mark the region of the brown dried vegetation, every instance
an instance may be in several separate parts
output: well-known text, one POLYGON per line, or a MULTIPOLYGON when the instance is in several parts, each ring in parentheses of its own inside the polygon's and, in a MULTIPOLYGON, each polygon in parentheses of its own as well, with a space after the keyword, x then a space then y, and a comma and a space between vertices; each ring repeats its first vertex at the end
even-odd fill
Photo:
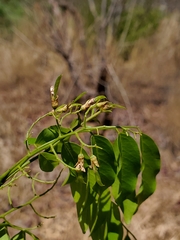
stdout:
MULTIPOLYGON (((130 107, 131 111, 120 110, 114 113, 113 124, 123 124, 127 125, 134 122, 145 132, 154 138, 161 151, 162 163, 162 170, 158 177, 157 192, 141 206, 139 211, 132 221, 131 228, 138 240, 151 239, 180 239, 179 225, 180 221, 180 193, 179 189, 180 173, 180 120, 180 40, 180 14, 176 13, 164 19, 155 34, 147 39, 142 39, 138 41, 133 49, 129 60, 125 62, 117 55, 118 47, 113 41, 107 42, 105 55, 106 59, 107 81, 108 96, 111 100, 130 107), (126 102, 128 98, 130 105, 126 102), (118 79, 119 88, 116 79, 118 79)), ((79 35, 68 16, 64 16, 58 29, 64 30, 63 19, 68 17, 68 31, 55 36, 48 29, 47 31, 43 13, 36 5, 35 10, 38 15, 38 21, 42 24, 38 27, 27 20, 15 30, 12 42, 0 38, 0 98, 1 102, 0 121, 0 155, 1 163, 0 174, 25 154, 25 147, 23 143, 27 129, 38 117, 50 110, 50 103, 49 88, 57 76, 62 73, 63 79, 60 89, 60 103, 70 100, 81 91, 88 90, 88 95, 93 97, 96 93, 99 73, 102 66, 97 52, 90 46, 84 49, 79 43, 79 35), (57 36, 62 36, 64 51, 69 52, 71 58, 70 62, 65 61, 65 57, 56 50, 58 42, 57 36), (68 48, 70 43, 71 49, 68 48)), ((39 212, 48 215, 58 215, 55 219, 44 220, 41 228, 36 231, 42 240, 88 239, 87 235, 83 236, 77 221, 75 207, 68 187, 61 188, 60 184, 49 194, 36 203, 39 212)), ((16 204, 27 199, 29 191, 26 181, 19 181, 12 195, 16 204)), ((39 220, 27 210, 20 214, 11 216, 14 221, 29 226, 37 224, 39 220)), ((6 193, 1 193, 1 200, 0 213, 8 208, 7 204, 6 193)), ((48 117, 42 124, 37 126, 37 133, 46 126, 55 123, 48 117)), ((42 174, 43 177, 54 178, 49 174, 42 174)), ((37 165, 33 164, 32 171, 37 170, 37 165)))

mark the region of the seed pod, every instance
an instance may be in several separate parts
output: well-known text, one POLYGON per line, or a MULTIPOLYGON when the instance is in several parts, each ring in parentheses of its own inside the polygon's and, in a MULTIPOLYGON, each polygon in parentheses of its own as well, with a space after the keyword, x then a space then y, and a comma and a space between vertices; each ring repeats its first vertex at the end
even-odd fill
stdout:
POLYGON ((93 154, 90 158, 92 166, 92 167, 97 166, 95 167, 99 167, 99 164, 96 156, 94 155, 93 154))
POLYGON ((84 156, 81 152, 78 156, 78 160, 75 166, 76 169, 84 172, 86 171, 84 167, 84 156))

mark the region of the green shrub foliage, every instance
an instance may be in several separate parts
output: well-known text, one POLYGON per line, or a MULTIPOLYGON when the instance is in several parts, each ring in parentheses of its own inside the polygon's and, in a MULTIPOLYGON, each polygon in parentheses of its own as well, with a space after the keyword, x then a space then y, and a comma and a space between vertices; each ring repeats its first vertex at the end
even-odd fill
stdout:
MULTIPOLYGON (((152 139, 135 126, 104 126, 91 124, 91 120, 96 120, 101 113, 106 112, 110 112, 115 108, 124 108, 121 106, 110 102, 103 96, 98 96, 88 100, 83 104, 78 103, 79 99, 85 94, 81 94, 75 99, 71 103, 59 105, 57 93, 61 78, 60 76, 56 82, 54 87, 51 87, 51 97, 53 110, 38 119, 33 124, 27 132, 26 140, 27 154, 22 159, 0 176, 0 181, 1 189, 13 185, 20 173, 32 179, 33 183, 37 181, 37 177, 30 176, 26 168, 33 161, 38 160, 40 169, 45 172, 53 172, 56 167, 61 163, 62 169, 50 188, 40 195, 34 193, 34 197, 25 203, 17 207, 13 207, 10 195, 9 198, 11 209, 0 215, 2 221, 0 224, 0 239, 4 240, 9 239, 14 240, 25 239, 26 235, 30 235, 33 239, 39 239, 30 230, 13 225, 6 217, 11 213, 27 206, 31 206, 33 210, 32 203, 38 198, 49 192, 56 184, 61 173, 65 168, 69 168, 69 173, 62 185, 70 184, 72 195, 76 204, 79 223, 84 234, 88 229, 93 240, 98 240, 107 239, 111 240, 136 239, 126 226, 129 223, 141 204, 154 193, 156 186, 156 176, 160 169, 160 156, 158 148, 152 139), (56 125, 51 126, 41 131, 36 138, 32 137, 32 130, 38 121, 49 115, 55 119, 56 125), (99 133, 102 131, 114 130, 114 139, 112 142, 99 133), (15 236, 9 237, 8 228, 14 228, 20 230, 15 236), (68 129, 63 126, 64 120, 71 117, 71 122, 68 129), (81 140, 86 136, 87 141, 81 140)), ((35 211, 35 214, 43 217, 35 211)))

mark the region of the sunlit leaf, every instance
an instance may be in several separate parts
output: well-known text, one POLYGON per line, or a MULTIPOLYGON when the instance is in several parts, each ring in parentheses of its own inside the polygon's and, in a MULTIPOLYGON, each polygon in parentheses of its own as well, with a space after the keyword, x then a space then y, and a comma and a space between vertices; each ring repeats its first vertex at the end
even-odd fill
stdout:
POLYGON ((127 224, 129 224, 131 220, 132 216, 133 216, 137 209, 138 205, 136 202, 132 201, 129 199, 125 199, 123 202, 124 215, 124 219, 127 224))
MULTIPOLYGON (((117 204, 119 205, 126 216, 125 220, 129 222, 136 210, 135 206, 137 206, 136 201, 136 195, 135 193, 138 175, 140 172, 140 154, 138 146, 135 140, 130 136, 128 136, 122 133, 123 134, 119 134, 118 140, 120 155, 121 156, 120 161, 120 170, 118 174, 119 184, 119 195, 117 199, 116 200, 117 204), (126 199, 128 199, 127 203, 126 199), (131 210, 133 209, 134 211, 131 210)), ((117 192, 116 190, 116 196, 114 197, 117 197, 117 192)))
POLYGON ((108 231, 107 240, 122 240, 123 238, 123 227, 121 222, 119 209, 117 205, 115 203, 111 202, 111 214, 109 218, 108 227, 108 231))
POLYGON ((160 170, 160 154, 158 149, 154 141, 148 136, 144 134, 142 134, 140 139, 140 143, 142 158, 142 163, 143 167, 142 174, 142 181, 140 189, 138 196, 138 203, 140 204, 153 194, 156 188, 156 176, 160 170))
POLYGON ((116 160, 116 163, 119 168, 120 166, 120 152, 119 145, 118 136, 115 141, 113 143, 113 148, 116 160))
POLYGON ((27 144, 30 145, 34 145, 36 142, 36 138, 30 137, 31 138, 27 138, 27 144))
POLYGON ((118 198, 120 194, 120 179, 117 177, 116 176, 114 183, 112 185, 112 194, 114 198, 114 199, 118 199, 118 198))
POLYGON ((97 200, 98 200, 98 202, 93 204, 93 208, 95 204, 96 206, 97 204, 97 217, 92 226, 90 230, 92 231, 90 233, 93 239, 96 239, 96 236, 99 236, 98 240, 99 239, 105 239, 105 235, 107 235, 107 223, 109 220, 110 213, 111 209, 111 196, 110 191, 107 187, 107 189, 103 190, 97 200))
POLYGON ((73 101, 73 103, 75 103, 87 93, 85 92, 83 92, 77 96, 73 101))
POLYGON ((53 125, 55 126, 50 126, 50 127, 43 130, 42 131, 38 136, 36 140, 35 144, 40 145, 41 145, 50 141, 58 137, 59 135, 59 129, 57 125, 53 125))
POLYGON ((77 118, 73 120, 70 125, 70 128, 74 130, 75 129, 79 127, 81 123, 81 119, 79 118, 77 118))
POLYGON ((102 187, 105 186, 102 182, 101 179, 100 175, 97 168, 96 167, 97 171, 96 169, 94 173, 95 173, 95 175, 97 184, 102 187))
POLYGON ((95 198, 98 193, 98 189, 96 176, 94 171, 93 170, 89 168, 88 170, 87 177, 87 190, 86 190, 88 193, 86 201, 86 204, 90 204, 89 205, 95 201, 95 198))
POLYGON ((100 167, 98 169, 99 174, 102 182, 106 187, 110 186, 114 182, 116 175, 116 169, 117 169, 115 157, 112 145, 111 144, 106 138, 98 135, 93 135, 92 138, 92 144, 95 145, 95 143, 98 147, 96 148, 95 146, 93 149, 93 154, 96 156, 100 167))
POLYGON ((88 227, 89 218, 88 211, 85 212, 85 214, 82 214, 83 210, 84 210, 83 207, 84 206, 87 192, 86 189, 86 183, 84 181, 83 177, 78 177, 80 178, 76 178, 76 180, 70 183, 71 189, 72 194, 75 202, 76 203, 78 218, 83 234, 84 233, 87 231, 88 227))
POLYGON ((10 240, 9 233, 8 235, 7 227, 2 224, 2 226, 0 223, 0 239, 3 240, 10 240))
POLYGON ((54 95, 56 98, 58 90, 62 76, 61 74, 56 80, 54 86, 54 95))
POLYGON ((55 155, 52 154, 47 152, 44 152, 40 154, 38 158, 39 160, 39 165, 42 171, 46 172, 50 172, 54 170, 55 167, 59 165, 60 162, 59 161, 55 156, 55 155))
POLYGON ((25 232, 23 231, 21 231, 15 235, 10 239, 12 240, 25 240, 26 239, 25 232))
MULTIPOLYGON (((136 142, 131 136, 127 136, 126 134, 119 134, 119 139, 118 137, 120 151, 121 159, 121 167, 119 177, 120 177, 121 187, 121 194, 125 194, 129 193, 131 194, 136 189, 137 177, 140 172, 140 154, 137 143, 136 142)), ((124 200, 127 196, 127 195, 123 197, 125 197, 124 200)))

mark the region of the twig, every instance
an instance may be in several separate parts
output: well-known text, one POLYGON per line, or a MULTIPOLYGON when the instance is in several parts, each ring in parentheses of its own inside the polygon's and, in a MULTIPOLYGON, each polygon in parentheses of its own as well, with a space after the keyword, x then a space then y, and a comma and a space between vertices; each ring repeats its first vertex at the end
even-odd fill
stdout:
POLYGON ((110 75, 111 75, 111 77, 117 87, 117 88, 119 91, 124 101, 125 105, 126 106, 130 121, 131 125, 135 125, 135 122, 132 109, 131 104, 126 91, 123 86, 112 65, 113 64, 108 64, 107 67, 108 70, 110 75))
POLYGON ((121 53, 122 49, 123 49, 126 38, 129 30, 133 15, 135 6, 136 4, 136 0, 132 0, 132 6, 131 6, 129 11, 127 17, 123 32, 121 35, 119 43, 119 50, 120 48, 119 52, 121 53))
POLYGON ((45 195, 54 188, 54 187, 58 181, 58 180, 60 177, 63 170, 63 168, 58 175, 52 186, 49 188, 44 192, 40 194, 35 196, 25 203, 16 207, 14 207, 9 210, 3 214, 0 215, 0 218, 4 218, 11 213, 19 209, 29 205, 33 203, 36 200, 41 197, 45 195))
POLYGON ((96 11, 96 6, 94 2, 94 0, 88 0, 89 8, 91 12, 91 13, 93 16, 95 20, 98 16, 97 9, 96 11))
POLYGON ((41 53, 42 52, 41 49, 36 47, 33 42, 28 39, 29 38, 25 36, 20 30, 15 27, 13 27, 12 30, 15 35, 16 35, 24 42, 31 48, 36 51, 41 53))

